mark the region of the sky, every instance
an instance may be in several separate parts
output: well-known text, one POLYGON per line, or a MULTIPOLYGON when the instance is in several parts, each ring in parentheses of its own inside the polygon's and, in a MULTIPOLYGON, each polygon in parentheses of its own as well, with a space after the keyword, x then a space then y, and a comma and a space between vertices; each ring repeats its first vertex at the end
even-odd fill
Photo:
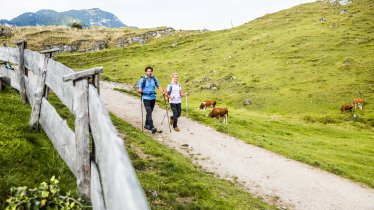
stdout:
POLYGON ((152 28, 162 26, 168 26, 177 29, 200 29, 217 30, 229 28, 243 24, 258 17, 304 3, 311 2, 315 0, 285 0, 281 1, 277 0, 185 0, 0 0, 0 5, 2 5, 2 9, 0 13, 0 19, 11 19, 25 12, 35 12, 41 9, 51 9, 59 12, 74 9, 83 9, 98 8, 112 13, 118 17, 124 24, 141 28, 152 28))

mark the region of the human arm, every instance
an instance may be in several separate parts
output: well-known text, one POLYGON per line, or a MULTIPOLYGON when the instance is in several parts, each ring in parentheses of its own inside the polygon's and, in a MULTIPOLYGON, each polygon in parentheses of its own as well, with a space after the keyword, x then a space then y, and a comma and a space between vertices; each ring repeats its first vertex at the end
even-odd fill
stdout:
POLYGON ((167 96, 167 94, 168 93, 164 92, 163 88, 159 85, 157 88, 159 89, 161 93, 167 96))
POLYGON ((159 83, 157 79, 155 79, 155 85, 163 95, 167 96, 165 91, 163 89, 159 83))
POLYGON ((188 93, 183 93, 181 89, 180 93, 181 97, 186 96, 188 96, 188 93))
POLYGON ((140 79, 140 80, 137 85, 137 91, 138 93, 142 93, 142 87, 143 79, 140 79))

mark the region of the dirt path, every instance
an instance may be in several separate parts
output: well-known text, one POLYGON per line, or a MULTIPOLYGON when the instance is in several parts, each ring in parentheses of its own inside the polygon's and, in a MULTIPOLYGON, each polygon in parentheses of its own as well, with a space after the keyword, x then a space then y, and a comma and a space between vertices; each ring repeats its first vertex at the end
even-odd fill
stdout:
MULTIPOLYGON (((293 209, 347 209, 374 210, 374 190, 359 185, 348 180, 284 157, 255 146, 247 144, 240 140, 218 132, 211 128, 182 117, 179 124, 182 129, 181 133, 173 132, 170 135, 166 121, 161 128, 160 124, 166 111, 156 106, 153 114, 155 126, 165 132, 154 135, 155 139, 166 145, 191 158, 195 163, 225 179, 237 180, 251 193, 263 198, 270 203, 274 203, 280 207, 285 207, 293 209), (188 144, 187 148, 184 144, 188 144)), ((111 89, 114 87, 129 88, 119 84, 103 82, 101 88, 101 96, 108 109, 113 113, 136 127, 141 128, 140 100, 111 89)))

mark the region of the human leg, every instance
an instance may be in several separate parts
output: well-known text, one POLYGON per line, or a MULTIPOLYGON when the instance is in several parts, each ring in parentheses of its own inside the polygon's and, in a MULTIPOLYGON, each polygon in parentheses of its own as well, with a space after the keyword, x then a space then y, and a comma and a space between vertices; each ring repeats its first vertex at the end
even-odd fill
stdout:
POLYGON ((153 128, 154 128, 152 116, 152 114, 155 104, 155 100, 146 100, 144 99, 143 101, 145 109, 146 109, 146 114, 145 127, 150 130, 153 128))

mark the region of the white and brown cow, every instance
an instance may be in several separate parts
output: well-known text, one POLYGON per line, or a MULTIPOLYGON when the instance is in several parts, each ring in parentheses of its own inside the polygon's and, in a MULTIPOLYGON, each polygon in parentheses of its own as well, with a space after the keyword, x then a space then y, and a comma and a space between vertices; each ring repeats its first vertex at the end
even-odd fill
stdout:
POLYGON ((362 110, 363 109, 363 105, 364 101, 362 98, 355 98, 352 103, 355 109, 358 107, 359 108, 362 110))
POLYGON ((225 124, 226 123, 227 125, 228 119, 228 109, 226 108, 213 108, 213 110, 207 115, 210 117, 218 119, 222 117, 223 119, 225 124))
POLYGON ((205 100, 207 101, 203 101, 200 105, 199 110, 203 110, 202 109, 206 110, 207 107, 211 107, 215 108, 216 104, 216 101, 214 100, 205 100))

